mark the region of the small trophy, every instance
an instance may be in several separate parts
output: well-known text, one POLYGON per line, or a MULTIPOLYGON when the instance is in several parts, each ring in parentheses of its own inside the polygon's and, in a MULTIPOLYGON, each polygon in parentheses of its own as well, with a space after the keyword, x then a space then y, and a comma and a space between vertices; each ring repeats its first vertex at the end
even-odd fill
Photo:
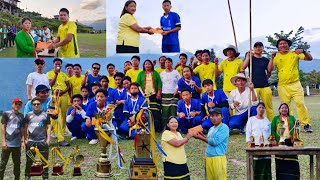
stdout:
POLYGON ((255 138, 252 134, 252 136, 250 136, 250 143, 249 147, 252 148, 256 147, 255 146, 255 138))
POLYGON ((273 147, 275 139, 275 137, 270 135, 268 138, 269 146, 269 147, 273 147))
POLYGON ((300 147, 304 146, 303 143, 303 142, 300 136, 300 121, 297 119, 295 123, 294 130, 294 146, 300 147))
POLYGON ((44 166, 41 160, 37 159, 37 156, 34 155, 35 151, 35 148, 37 147, 31 147, 26 153, 27 155, 33 162, 31 166, 30 172, 29 175, 32 176, 41 176, 44 172, 44 166))
POLYGON ((279 125, 279 136, 280 134, 279 146, 285 146, 285 138, 284 133, 285 129, 284 124, 286 123, 282 120, 280 120, 279 125))
POLYGON ((59 176, 64 174, 63 166, 63 162, 60 162, 57 160, 58 152, 61 156, 61 152, 60 148, 56 147, 53 151, 52 156, 52 160, 53 162, 51 163, 55 164, 53 166, 52 176, 59 176))
MULTIPOLYGON (((95 131, 100 143, 101 152, 100 157, 97 164, 97 171, 94 175, 101 178, 107 178, 113 176, 113 173, 111 169, 111 164, 107 154, 107 147, 110 143, 104 138, 102 136, 98 128, 96 126, 95 131)), ((110 127, 112 127, 111 123, 115 106, 113 104, 109 104, 105 112, 101 113, 97 113, 95 116, 96 121, 99 121, 99 124, 103 131, 110 137, 112 133, 111 132, 116 130, 110 127)))
POLYGON ((80 166, 81 162, 85 161, 84 160, 84 156, 82 155, 78 155, 79 151, 80 150, 78 146, 77 146, 75 147, 74 148, 74 154, 72 155, 72 159, 74 166, 73 176, 80 176, 82 175, 80 166))
POLYGON ((259 147, 264 147, 264 136, 262 134, 260 137, 260 143, 259 147))

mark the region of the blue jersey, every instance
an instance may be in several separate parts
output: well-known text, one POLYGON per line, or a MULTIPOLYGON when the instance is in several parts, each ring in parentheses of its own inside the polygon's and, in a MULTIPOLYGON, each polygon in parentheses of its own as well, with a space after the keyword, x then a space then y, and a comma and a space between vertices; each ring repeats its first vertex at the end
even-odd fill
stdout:
POLYGON ((95 82, 99 82, 101 77, 101 75, 96 76, 98 77, 93 77, 91 73, 90 75, 89 73, 87 81, 87 85, 89 90, 89 97, 93 97, 94 95, 92 91, 92 84, 95 82))
POLYGON ((201 101, 201 105, 205 105, 208 107, 208 111, 209 111, 215 107, 213 107, 209 108, 207 105, 209 102, 213 102, 216 105, 225 101, 228 99, 224 92, 222 92, 224 91, 220 89, 218 90, 214 90, 213 94, 215 95, 212 97, 209 96, 207 92, 203 93, 202 96, 201 101))
MULTIPOLYGON (((121 89, 123 90, 121 91, 116 88, 114 88, 110 94, 108 98, 109 100, 108 102, 115 105, 116 101, 125 100, 129 97, 128 96, 127 92, 125 88, 121 89)), ((114 113, 114 117, 117 119, 124 119, 123 109, 124 105, 122 104, 117 106, 116 107, 114 113)))
POLYGON ((195 99, 191 98, 190 101, 190 107, 187 107, 187 106, 184 101, 183 99, 182 99, 178 101, 177 113, 183 112, 185 114, 185 118, 189 119, 193 117, 190 116, 190 112, 194 111, 197 112, 201 112, 201 105, 199 101, 195 99))
MULTIPOLYGON (((138 96, 138 97, 135 101, 130 98, 126 100, 124 105, 123 112, 125 113, 129 113, 130 115, 131 116, 137 113, 138 111, 139 113, 140 108, 141 108, 144 101, 145 100, 144 97, 140 96, 138 96)), ((144 104, 143 107, 146 108, 147 108, 147 104, 144 104)))
MULTIPOLYGON (((186 82, 184 78, 180 78, 182 79, 179 79, 178 84, 178 92, 181 93, 181 92, 184 88, 189 89, 192 94, 192 98, 196 99, 200 99, 200 93, 197 92, 195 88, 196 87, 191 87, 188 82, 186 82)), ((198 87, 201 87, 200 80, 200 79, 194 76, 192 76, 191 80, 195 82, 198 87)))
POLYGON ((93 102, 90 104, 89 105, 86 111, 86 117, 89 117, 91 119, 96 114, 100 111, 100 112, 105 111, 108 104, 107 105, 106 101, 104 107, 102 111, 98 110, 97 103, 98 102, 93 102))
MULTIPOLYGON (((76 112, 73 120, 71 123, 73 122, 77 122, 80 123, 85 122, 85 117, 82 117, 82 115, 76 112)), ((70 107, 67 112, 67 116, 69 116, 74 109, 74 107, 70 107)), ((82 105, 82 109, 86 112, 87 108, 86 110, 87 107, 84 105, 82 105)), ((68 125, 68 122, 67 123, 68 125)))
MULTIPOLYGON (((110 104, 110 94, 112 93, 113 89, 112 88, 108 88, 107 90, 108 92, 108 96, 105 102, 110 104)), ((89 100, 87 104, 88 107, 92 102, 96 102, 96 97, 95 96, 90 99, 89 100)))
MULTIPOLYGON (((168 16, 162 16, 160 20, 160 24, 163 31, 168 31, 173 29, 178 26, 181 26, 180 16, 177 13, 173 12, 169 12, 168 16)), ((162 43, 162 44, 175 45, 179 44, 179 42, 178 31, 169 34, 165 36, 163 36, 162 43)))

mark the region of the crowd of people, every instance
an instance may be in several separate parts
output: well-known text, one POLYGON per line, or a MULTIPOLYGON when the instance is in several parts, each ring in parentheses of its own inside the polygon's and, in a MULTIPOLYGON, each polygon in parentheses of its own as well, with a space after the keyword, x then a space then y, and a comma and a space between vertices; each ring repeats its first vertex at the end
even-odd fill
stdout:
POLYGON ((15 43, 15 39, 17 31, 17 30, 14 24, 10 25, 3 24, 1 28, 0 26, 0 52, 4 50, 9 47, 14 47, 15 43))
MULTIPOLYGON (((115 104, 114 116, 112 121, 118 135, 130 139, 135 137, 136 122, 135 117, 140 109, 149 107, 143 102, 147 96, 156 132, 162 132, 162 146, 167 155, 163 157, 165 179, 186 179, 190 178, 184 146, 192 136, 207 143, 206 156, 206 172, 208 179, 227 179, 227 165, 226 154, 228 143, 229 132, 238 129, 242 134, 246 134, 246 141, 252 143, 250 137, 254 137, 254 145, 260 145, 261 133, 265 139, 272 135, 279 142, 278 128, 280 120, 285 122, 285 145, 292 146, 293 135, 292 128, 296 120, 289 110, 292 99, 297 107, 298 117, 305 132, 312 133, 310 118, 304 102, 303 89, 299 80, 298 69, 298 60, 312 60, 312 56, 302 49, 288 50, 292 43, 289 39, 278 39, 277 44, 278 52, 272 54, 270 59, 262 56, 263 46, 262 42, 255 42, 252 54, 247 53, 244 60, 239 59, 239 54, 234 46, 229 46, 222 51, 227 58, 220 63, 218 58, 210 62, 210 50, 198 50, 187 66, 188 56, 184 53, 180 54, 178 64, 174 66, 171 58, 163 56, 159 57, 160 67, 155 68, 155 61, 145 60, 140 68, 140 56, 132 56, 131 61, 126 61, 122 73, 111 62, 107 66, 108 75, 100 75, 100 63, 93 63, 90 71, 82 72, 81 64, 68 64, 64 65, 66 73, 62 72, 63 62, 60 58, 53 59, 53 69, 45 74, 44 69, 47 62, 39 57, 34 61, 35 71, 29 74, 26 81, 28 101, 24 110, 24 115, 19 112, 22 102, 19 98, 15 98, 12 103, 12 110, 6 111, 2 117, 2 156, 0 170, 0 178, 3 177, 4 170, 10 153, 17 153, 21 147, 29 147, 36 144, 48 159, 48 147, 51 138, 56 138, 61 147, 71 145, 64 139, 70 130, 72 136, 71 141, 83 138, 88 139, 90 145, 98 144, 98 139, 94 131, 93 117, 98 113, 104 112, 109 104, 115 104), (271 90, 268 84, 268 79, 274 67, 278 69, 279 82, 278 87, 281 104, 279 108, 279 115, 274 115, 271 90), (250 54, 252 55, 252 82, 249 82, 244 70, 250 65, 250 54), (56 106, 59 110, 58 116, 50 118, 46 111, 51 106, 56 106), (214 80, 223 73, 223 88, 218 90, 214 80), (189 130, 200 125, 204 132, 195 133, 189 130), (267 117, 263 117, 266 110, 267 117), (251 117, 247 120, 249 112, 251 117), (184 139, 181 134, 186 134, 184 139)), ((276 156, 276 176, 280 179, 298 178, 300 174, 298 161, 296 156, 276 156)), ((254 159, 255 167, 255 177, 263 179, 271 179, 271 157, 263 156, 254 159)), ((17 164, 20 160, 16 159, 14 172, 17 179, 20 170, 17 164)), ((29 178, 30 160, 27 164, 25 175, 29 178)), ((264 140, 264 144, 268 144, 268 140, 264 140)), ((44 178, 48 175, 46 170, 44 178)))

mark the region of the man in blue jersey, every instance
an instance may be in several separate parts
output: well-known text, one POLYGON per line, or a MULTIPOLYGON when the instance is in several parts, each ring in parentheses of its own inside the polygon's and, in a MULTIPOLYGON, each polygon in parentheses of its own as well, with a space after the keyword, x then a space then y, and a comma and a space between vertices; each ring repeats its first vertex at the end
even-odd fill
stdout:
POLYGON ((92 71, 90 75, 89 72, 90 71, 86 71, 84 80, 82 82, 82 86, 86 86, 87 85, 89 89, 89 98, 90 98, 94 97, 94 93, 91 90, 92 84, 95 82, 99 82, 99 81, 101 77, 100 73, 99 75, 101 65, 98 63, 93 63, 92 66, 92 71))
POLYGON ((162 7, 164 11, 164 15, 161 17, 160 21, 161 29, 163 30, 162 35, 163 35, 162 44, 162 51, 163 53, 167 53, 180 52, 180 47, 179 42, 178 31, 181 30, 181 24, 180 17, 177 13, 169 11, 172 9, 171 2, 170 0, 164 0, 162 4, 162 7))

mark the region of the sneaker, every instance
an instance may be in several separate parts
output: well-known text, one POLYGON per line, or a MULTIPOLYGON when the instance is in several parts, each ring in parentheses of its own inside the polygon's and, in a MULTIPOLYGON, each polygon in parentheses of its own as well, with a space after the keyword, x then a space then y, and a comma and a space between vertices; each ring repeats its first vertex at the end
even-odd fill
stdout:
POLYGON ((72 137, 71 140, 72 141, 76 140, 78 138, 76 137, 72 137))
POLYGON ((93 139, 88 143, 91 145, 97 144, 98 143, 98 139, 93 139))
POLYGON ((72 136, 72 133, 70 132, 64 132, 64 136, 72 136))
POLYGON ((304 126, 304 132, 308 133, 312 133, 314 131, 310 128, 312 127, 308 124, 304 126))
POLYGON ((59 146, 65 147, 66 146, 70 146, 70 144, 66 141, 65 140, 60 142, 59 141, 59 146))

